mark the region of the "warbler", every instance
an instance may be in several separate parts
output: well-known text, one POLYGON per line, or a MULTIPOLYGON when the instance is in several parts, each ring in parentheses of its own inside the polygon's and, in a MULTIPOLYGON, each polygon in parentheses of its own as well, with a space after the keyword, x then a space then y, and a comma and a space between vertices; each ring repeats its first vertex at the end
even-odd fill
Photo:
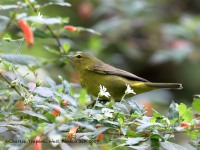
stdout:
POLYGON ((87 53, 79 52, 74 55, 68 55, 66 56, 71 62, 78 73, 81 86, 86 89, 88 93, 93 95, 97 97, 98 96, 99 96, 100 89, 100 85, 106 88, 107 92, 109 92, 110 96, 103 96, 102 99, 105 100, 109 100, 113 99, 116 101, 121 101, 122 97, 123 97, 128 86, 135 92, 128 92, 125 97, 126 98, 132 97, 136 94, 140 94, 146 92, 159 89, 178 89, 176 90, 182 89, 182 84, 178 83, 154 83, 135 75, 131 73, 114 67, 110 65, 105 63, 94 56, 87 53))

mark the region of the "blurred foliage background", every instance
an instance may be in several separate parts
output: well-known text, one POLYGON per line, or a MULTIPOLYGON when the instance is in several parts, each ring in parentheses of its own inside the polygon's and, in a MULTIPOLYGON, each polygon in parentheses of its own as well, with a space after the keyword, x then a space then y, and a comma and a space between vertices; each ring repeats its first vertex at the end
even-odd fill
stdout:
MULTIPOLYGON (((70 33, 64 30, 64 28, 58 24, 53 24, 51 27, 59 32, 60 36, 60 40, 62 44, 69 43, 71 48, 69 54, 78 51, 86 51, 92 54, 110 64, 131 72, 142 77, 154 82, 179 82, 183 84, 184 89, 180 91, 172 91, 175 101, 185 101, 189 103, 192 101, 192 96, 199 93, 200 85, 199 75, 200 57, 199 47, 200 33, 200 1, 194 0, 154 0, 150 1, 144 0, 91 0, 67 0, 73 5, 70 7, 65 7, 57 5, 44 7, 39 10, 43 16, 54 17, 66 17, 66 21, 69 16, 69 24, 76 26, 80 26, 93 29, 101 33, 101 36, 90 34, 85 32, 81 33, 70 33)), ((55 79, 60 75, 77 83, 77 77, 70 64, 64 64, 61 56, 51 53, 46 49, 53 49, 57 50, 58 46, 56 42, 52 37, 47 35, 44 31, 38 29, 34 30, 35 40, 35 45, 29 50, 25 42, 19 43, 19 41, 13 42, 2 41, 0 50, 4 53, 15 53, 19 50, 19 54, 26 54, 35 56, 40 60, 48 59, 50 63, 44 65, 42 74, 37 78, 43 78, 45 73, 55 79), (49 47, 46 47, 47 43, 49 47)), ((13 39, 21 37, 21 32, 16 23, 9 27, 9 34, 5 35, 13 39)), ((1 4, 9 4, 16 3, 14 0, 1 0, 1 4)), ((13 14, 9 9, 3 10, 3 8, 0 12, 2 15, 13 14)), ((38 0, 37 3, 42 4, 47 1, 42 0, 38 0)), ((33 28, 38 26, 34 23, 33 28)), ((5 27, 2 25, 1 30, 5 27)))

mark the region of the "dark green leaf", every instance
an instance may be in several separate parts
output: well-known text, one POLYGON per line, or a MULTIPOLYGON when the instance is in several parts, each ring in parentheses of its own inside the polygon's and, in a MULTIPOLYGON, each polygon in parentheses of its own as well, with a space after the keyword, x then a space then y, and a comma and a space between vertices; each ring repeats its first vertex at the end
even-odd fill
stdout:
POLYGON ((159 140, 160 136, 158 135, 151 135, 150 141, 151 149, 152 150, 158 150, 160 148, 160 144, 159 140))
POLYGON ((51 122, 54 122, 56 118, 54 115, 48 112, 43 115, 51 122))
POLYGON ((34 32, 34 37, 44 38, 48 38, 50 36, 47 34, 42 30, 37 28, 34 32))
POLYGON ((26 111, 21 111, 22 113, 32 116, 42 119, 48 121, 48 119, 44 116, 40 114, 38 114, 32 111, 24 110, 26 111))

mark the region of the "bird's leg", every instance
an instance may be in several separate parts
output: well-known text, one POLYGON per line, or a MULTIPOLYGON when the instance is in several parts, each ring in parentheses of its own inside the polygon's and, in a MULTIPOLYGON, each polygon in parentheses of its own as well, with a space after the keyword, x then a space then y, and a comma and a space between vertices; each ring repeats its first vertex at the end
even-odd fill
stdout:
POLYGON ((92 109, 94 109, 97 104, 98 104, 99 96, 98 96, 95 101, 94 105, 92 109))
POLYGON ((124 101, 125 101, 126 92, 122 97, 120 103, 124 101))

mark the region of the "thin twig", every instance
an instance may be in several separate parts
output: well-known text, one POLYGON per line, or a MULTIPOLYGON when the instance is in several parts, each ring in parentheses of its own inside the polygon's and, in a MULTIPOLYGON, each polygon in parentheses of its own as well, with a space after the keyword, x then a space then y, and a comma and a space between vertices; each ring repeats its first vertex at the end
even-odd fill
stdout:
POLYGON ((24 98, 22 94, 20 92, 16 87, 12 85, 13 84, 9 82, 6 78, 6 77, 3 76, 1 72, 0 75, 11 87, 13 89, 22 97, 24 98))
POLYGON ((6 26, 0 34, 0 39, 3 38, 4 33, 5 33, 10 26, 13 20, 15 19, 17 12, 18 8, 12 15, 10 19, 6 25, 6 26))
MULTIPOLYGON (((52 36, 56 41, 61 52, 61 53, 65 54, 65 52, 60 41, 58 37, 52 30, 48 24, 45 24, 45 25, 50 32, 50 33, 52 36)), ((30 0, 27 0, 30 5, 34 11, 34 12, 38 14, 38 9, 36 8, 35 7, 33 3, 32 4, 30 0)))

